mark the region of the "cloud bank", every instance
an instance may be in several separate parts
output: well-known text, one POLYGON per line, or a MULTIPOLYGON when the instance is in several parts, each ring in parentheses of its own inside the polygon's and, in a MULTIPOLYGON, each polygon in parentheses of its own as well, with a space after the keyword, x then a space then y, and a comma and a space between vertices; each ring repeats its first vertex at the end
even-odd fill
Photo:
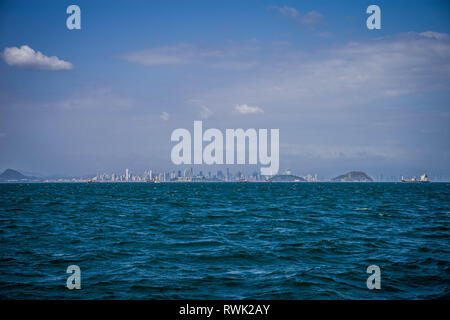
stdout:
POLYGON ((5 48, 2 54, 3 59, 7 64, 11 66, 29 69, 35 69, 56 71, 61 70, 69 70, 73 68, 73 65, 69 62, 62 60, 55 56, 49 57, 45 55, 38 51, 37 52, 28 46, 23 44, 20 48, 14 47, 5 48))
MULTIPOLYGON (((340 107, 346 108, 356 104, 363 105, 376 99, 450 90, 450 35, 428 31, 421 33, 412 32, 363 42, 352 42, 345 45, 319 50, 309 55, 303 55, 290 51, 284 56, 278 56, 278 61, 272 61, 269 67, 259 69, 257 74, 250 75, 245 79, 232 81, 228 85, 195 97, 204 101, 214 109, 232 104, 238 99, 242 101, 253 101, 258 105, 265 105, 266 114, 272 114, 275 104, 277 111, 289 105, 295 105, 297 110, 306 108, 325 109, 340 107)), ((243 104, 234 110, 243 114, 252 112, 243 104)))

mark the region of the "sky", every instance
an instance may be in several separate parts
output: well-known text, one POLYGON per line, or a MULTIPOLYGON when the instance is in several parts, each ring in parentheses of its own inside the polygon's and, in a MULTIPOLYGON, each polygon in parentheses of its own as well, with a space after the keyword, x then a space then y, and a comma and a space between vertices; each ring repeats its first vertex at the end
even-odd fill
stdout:
MULTIPOLYGON (((263 128, 280 130, 280 172, 288 168, 298 175, 317 173, 320 178, 329 178, 353 170, 365 171, 372 176, 417 176, 424 172, 450 180, 450 3, 446 1, 89 1, 18 1, 0 1, 0 171, 10 168, 38 176, 63 175, 84 175, 98 172, 121 173, 128 167, 134 172, 180 170, 171 161, 171 133, 178 128, 185 128, 192 132, 194 120, 203 120, 203 128, 234 129, 263 128), (81 30, 68 30, 66 8, 73 3, 81 8, 81 30), (368 30, 366 8, 374 3, 381 8, 381 30, 368 30)), ((208 167, 200 166, 193 171, 208 171, 208 167)), ((248 165, 243 170, 254 171, 255 167, 248 165)))

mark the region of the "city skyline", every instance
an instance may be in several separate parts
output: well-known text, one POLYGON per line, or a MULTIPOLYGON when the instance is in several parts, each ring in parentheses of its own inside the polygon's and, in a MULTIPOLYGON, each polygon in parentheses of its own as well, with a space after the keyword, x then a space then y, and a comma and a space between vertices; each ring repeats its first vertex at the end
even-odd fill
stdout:
MULTIPOLYGON (((194 170, 194 166, 184 166, 181 168, 177 168, 160 172, 149 169, 143 171, 135 171, 128 168, 121 170, 117 170, 110 172, 100 171, 95 174, 86 174, 78 176, 62 175, 47 176, 37 175, 30 175, 25 172, 19 172, 27 177, 26 181, 33 182, 86 182, 90 181, 107 182, 203 182, 235 182, 245 180, 249 181, 262 182, 267 181, 276 176, 287 176, 299 177, 305 180, 300 182, 329 182, 338 176, 353 172, 368 173, 356 170, 340 173, 333 176, 320 176, 316 173, 302 173, 287 169, 280 170, 279 174, 273 175, 262 175, 259 170, 230 170, 230 167, 216 166, 216 169, 194 170), (217 167, 224 167, 218 170, 217 167)), ((414 179, 426 174, 432 182, 450 182, 448 177, 423 172, 408 176, 403 174, 395 175, 385 175, 382 173, 374 175, 369 173, 368 176, 375 182, 400 182, 404 179, 414 179)), ((2 182, 23 182, 24 180, 14 179, 2 182)), ((240 166, 247 169, 246 166, 240 166)), ((6 169, 15 171, 14 169, 6 169)))

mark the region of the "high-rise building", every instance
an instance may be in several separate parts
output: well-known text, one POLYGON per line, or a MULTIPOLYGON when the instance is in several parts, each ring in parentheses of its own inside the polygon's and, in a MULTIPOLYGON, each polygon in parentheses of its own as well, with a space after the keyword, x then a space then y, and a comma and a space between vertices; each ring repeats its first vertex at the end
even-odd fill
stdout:
POLYGON ((129 180, 129 170, 130 169, 126 168, 125 179, 127 183, 129 180))

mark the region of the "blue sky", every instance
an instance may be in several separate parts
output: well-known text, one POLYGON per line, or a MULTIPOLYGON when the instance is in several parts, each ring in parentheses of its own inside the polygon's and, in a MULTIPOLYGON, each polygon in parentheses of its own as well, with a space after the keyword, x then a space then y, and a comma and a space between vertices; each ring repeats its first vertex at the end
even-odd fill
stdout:
POLYGON ((204 128, 280 128, 280 169, 290 168, 297 174, 317 173, 324 179, 351 170, 362 170, 372 175, 418 175, 424 171, 450 178, 449 120, 450 58, 450 5, 448 1, 144 1, 2 1, 0 5, 0 48, 3 57, 0 64, 0 169, 12 168, 41 175, 61 174, 78 175, 100 171, 122 172, 126 167, 138 172, 151 168, 158 171, 179 169, 170 162, 170 133, 178 127, 192 130, 193 120, 203 120, 204 128), (44 70, 43 65, 18 65, 5 58, 5 49, 25 46, 48 57, 57 56, 59 70, 44 70), (381 7, 382 30, 367 30, 365 9, 373 3, 381 7), (68 30, 66 9, 72 3, 81 7, 82 30, 68 30), (256 107, 263 112, 244 114, 235 111, 242 105, 256 107))

